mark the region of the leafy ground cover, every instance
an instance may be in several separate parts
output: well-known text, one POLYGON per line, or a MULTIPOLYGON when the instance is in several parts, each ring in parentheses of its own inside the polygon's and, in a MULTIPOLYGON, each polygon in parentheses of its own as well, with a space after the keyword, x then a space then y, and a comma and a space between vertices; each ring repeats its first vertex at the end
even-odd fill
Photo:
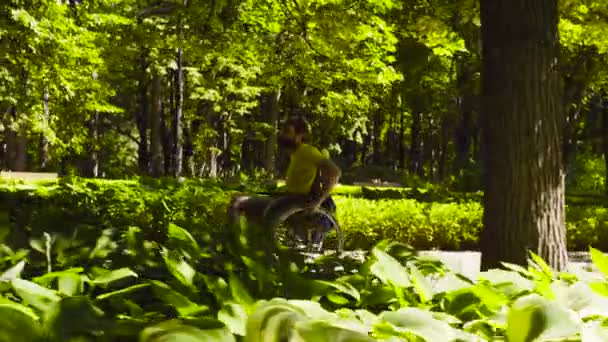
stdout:
MULTIPOLYGON (((261 182, 246 182, 222 183, 206 180, 187 180, 180 182, 173 180, 98 180, 66 179, 61 182, 17 185, 9 183, 0 184, 0 195, 6 209, 10 209, 13 233, 8 236, 16 246, 27 246, 27 236, 40 236, 45 232, 56 232, 67 236, 114 227, 123 232, 135 227, 148 236, 158 234, 168 222, 174 222, 190 231, 199 231, 211 235, 221 231, 224 224, 225 209, 231 195, 238 192, 244 193, 278 191, 261 182)), ((344 231, 346 249, 368 249, 384 239, 406 243, 418 249, 466 250, 477 248, 483 210, 477 194, 460 194, 458 199, 440 188, 426 190, 441 200, 434 201, 417 198, 389 197, 385 192, 398 194, 409 190, 346 186, 337 187, 335 198, 338 206, 337 217, 344 231), (362 195, 368 190, 383 195, 368 199, 362 195)), ((608 251, 608 209, 600 202, 581 202, 571 199, 567 207, 568 246, 570 251, 586 251, 590 246, 608 251)), ((0 227, 4 235, 8 234, 8 212, 0 210, 0 227)), ((329 235, 327 246, 333 247, 333 235, 329 235)), ((424 196, 425 190, 417 189, 416 193, 424 196)))
MULTIPOLYGON (((502 341, 603 341, 607 339, 608 283, 605 278, 579 280, 575 275, 554 272, 532 254, 532 264, 526 268, 510 265, 504 270, 490 270, 473 279, 455 273, 436 260, 420 256, 406 244, 381 242, 372 246, 365 261, 327 256, 309 262, 304 256, 281 250, 272 255, 261 227, 240 226, 236 231, 225 230, 220 219, 228 195, 239 189, 201 181, 66 181, 54 185, 27 187, 6 186, 1 193, 5 205, 29 209, 14 211, 3 223, 11 228, 0 247, 0 267, 6 271, 0 276, 0 341, 502 341)), ((400 205, 420 206, 421 216, 432 204, 403 199, 395 201, 382 200, 382 214, 401 210, 400 205)), ((592 257, 599 271, 608 276, 608 257, 591 248, 592 257)), ((347 208, 347 197, 341 197, 341 208, 347 208)), ((446 219, 435 214, 436 222, 446 219)))
MULTIPOLYGON (((553 272, 533 254, 529 268, 507 265, 507 270, 492 270, 481 273, 477 279, 469 279, 451 271, 436 261, 418 257, 412 249, 404 245, 382 243, 372 249, 370 257, 361 265, 343 261, 322 259, 309 266, 292 256, 288 265, 263 268, 252 254, 240 253, 211 266, 202 262, 210 257, 208 248, 186 231, 170 224, 165 245, 145 240, 147 254, 130 248, 120 252, 137 254, 139 265, 146 269, 156 268, 154 272, 137 271, 126 266, 110 268, 94 265, 115 264, 113 249, 120 249, 118 240, 108 246, 102 233, 94 248, 71 259, 71 264, 55 270, 54 247, 57 242, 49 238, 45 244, 46 262, 18 260, 35 250, 13 252, 2 244, 2 263, 7 269, 0 277, 0 310, 4 318, 0 322, 0 341, 491 341, 604 341, 608 336, 606 327, 608 286, 606 279, 584 282, 569 274, 553 272), (346 271, 318 273, 342 263, 346 271)), ((591 253, 597 267, 608 276, 608 257, 593 248, 591 253)))

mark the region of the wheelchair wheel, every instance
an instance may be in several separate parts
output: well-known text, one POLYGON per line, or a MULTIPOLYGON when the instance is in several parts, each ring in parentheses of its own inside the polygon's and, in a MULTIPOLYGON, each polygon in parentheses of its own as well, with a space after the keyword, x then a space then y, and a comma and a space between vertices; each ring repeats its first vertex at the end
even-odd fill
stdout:
MULTIPOLYGON (((281 214, 280 218, 275 221, 274 227, 272 227, 274 243, 278 246, 284 246, 288 248, 298 248, 297 237, 294 229, 299 229, 305 231, 308 243, 305 247, 306 252, 311 252, 313 249, 311 236, 312 230, 321 228, 314 224, 308 223, 303 216, 316 216, 320 215, 330 220, 333 224, 336 235, 336 254, 340 255, 343 251, 344 245, 344 238, 341 228, 333 216, 329 212, 322 208, 318 208, 314 211, 309 213, 304 209, 296 208, 292 208, 281 214)), ((323 244, 325 238, 323 238, 320 243, 323 244)))

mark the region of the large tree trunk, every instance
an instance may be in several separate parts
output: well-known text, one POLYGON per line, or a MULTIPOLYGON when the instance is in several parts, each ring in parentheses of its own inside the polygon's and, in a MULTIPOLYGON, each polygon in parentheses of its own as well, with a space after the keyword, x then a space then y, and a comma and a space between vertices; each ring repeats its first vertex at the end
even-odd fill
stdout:
POLYGON ((152 105, 150 119, 150 141, 151 163, 151 173, 153 177, 160 177, 163 172, 162 134, 161 127, 163 119, 162 106, 162 79, 159 74, 155 74, 152 79, 151 89, 152 105))
POLYGON ((483 268, 498 267, 501 261, 525 265, 531 251, 539 255, 557 270, 563 270, 567 263, 565 224, 564 178, 562 166, 562 136, 563 108, 561 100, 560 81, 557 65, 559 46, 557 27, 557 0, 481 0, 481 11, 483 47, 482 97, 483 132, 486 168, 483 224, 484 228, 481 244, 483 268))

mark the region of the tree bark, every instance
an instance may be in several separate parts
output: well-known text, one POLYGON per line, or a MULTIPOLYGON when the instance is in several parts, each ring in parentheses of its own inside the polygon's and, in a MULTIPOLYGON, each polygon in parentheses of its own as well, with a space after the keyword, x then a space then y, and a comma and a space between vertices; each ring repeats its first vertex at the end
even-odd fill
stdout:
POLYGON ((409 155, 409 166, 408 170, 410 174, 414 174, 422 176, 422 139, 421 135, 422 123, 422 115, 421 111, 422 109, 419 104, 415 104, 412 113, 412 118, 409 155))
POLYGON ((163 118, 162 107, 162 79, 159 74, 155 74, 152 79, 151 89, 152 105, 150 119, 150 141, 151 163, 151 173, 153 177, 160 177, 163 172, 163 162, 162 139, 162 135, 161 126, 163 118))
MULTIPOLYGON (((183 29, 184 31, 183 15, 180 15, 178 26, 179 43, 180 45, 177 49, 177 54, 176 58, 177 70, 176 80, 177 90, 176 104, 174 122, 174 139, 173 141, 174 145, 173 156, 174 162, 173 169, 175 178, 182 175, 183 159, 182 125, 183 113, 184 91, 183 55, 183 47, 184 36, 183 29)), ((187 4, 187 0, 183 0, 184 8, 187 4)))
POLYGON ((557 0, 481 0, 481 11, 483 47, 482 99, 484 154, 486 164, 483 225, 484 230, 481 240, 482 268, 498 267, 502 261, 526 266, 530 251, 536 253, 557 270, 563 270, 567 263, 565 224, 564 175, 562 165, 562 137, 563 107, 561 99, 560 78, 557 67, 559 44, 557 28, 558 17, 557 0))
POLYGON ((143 52, 140 59, 139 102, 139 110, 136 114, 136 122, 139 134, 138 155, 138 165, 140 173, 145 174, 149 174, 149 162, 148 139, 148 115, 149 117, 148 108, 148 97, 147 93, 148 91, 146 74, 147 64, 147 53, 143 52))
POLYGON ((608 97, 604 97, 602 104, 602 128, 603 132, 602 137, 603 154, 605 165, 605 191, 608 195, 608 97))
POLYGON ((276 163, 278 125, 280 108, 279 107, 279 103, 281 95, 281 90, 277 88, 270 96, 268 109, 268 122, 271 126, 271 130, 267 138, 265 146, 265 169, 271 177, 277 176, 276 171, 277 170, 276 163))
MULTIPOLYGON (((49 143, 43 131, 40 136, 40 145, 39 158, 40 164, 39 166, 41 170, 46 170, 49 160, 49 155, 48 151, 49 143)), ((50 115, 49 104, 49 94, 48 87, 45 87, 43 94, 43 115, 44 127, 47 128, 49 124, 50 115)))

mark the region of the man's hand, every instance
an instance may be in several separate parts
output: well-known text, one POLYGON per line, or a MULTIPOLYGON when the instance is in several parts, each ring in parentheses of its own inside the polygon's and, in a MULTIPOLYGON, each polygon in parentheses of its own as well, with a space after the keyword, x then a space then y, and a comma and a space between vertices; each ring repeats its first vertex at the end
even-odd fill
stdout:
POLYGON ((313 212, 318 209, 324 200, 324 199, 321 198, 317 196, 312 195, 308 197, 304 206, 304 209, 308 211, 313 212))

